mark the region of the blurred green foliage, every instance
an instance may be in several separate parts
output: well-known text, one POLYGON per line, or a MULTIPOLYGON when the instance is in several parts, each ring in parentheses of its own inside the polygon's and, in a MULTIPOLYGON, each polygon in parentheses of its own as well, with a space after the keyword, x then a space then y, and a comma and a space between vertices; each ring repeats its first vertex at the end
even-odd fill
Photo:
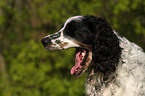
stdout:
POLYGON ((86 74, 76 78, 70 74, 70 70, 74 64, 74 53, 75 49, 70 49, 61 51, 51 52, 44 49, 40 41, 45 35, 53 33, 59 30, 61 26, 65 21, 69 17, 76 15, 94 15, 98 17, 105 17, 110 24, 111 24, 112 28, 118 31, 118 33, 126 37, 131 41, 136 43, 145 49, 145 6, 145 0, 0 0, 0 96, 85 96, 85 90, 84 86, 86 79, 86 74))

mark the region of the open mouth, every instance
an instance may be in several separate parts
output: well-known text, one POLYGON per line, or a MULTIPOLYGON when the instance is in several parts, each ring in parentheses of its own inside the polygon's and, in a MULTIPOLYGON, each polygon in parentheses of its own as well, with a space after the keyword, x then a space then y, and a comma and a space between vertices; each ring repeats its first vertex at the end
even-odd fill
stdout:
POLYGON ((75 57, 75 66, 73 66, 73 68, 71 70, 71 74, 77 76, 82 75, 80 74, 84 73, 87 68, 89 64, 87 63, 89 59, 88 60, 89 55, 88 57, 89 50, 81 48, 76 48, 75 57))

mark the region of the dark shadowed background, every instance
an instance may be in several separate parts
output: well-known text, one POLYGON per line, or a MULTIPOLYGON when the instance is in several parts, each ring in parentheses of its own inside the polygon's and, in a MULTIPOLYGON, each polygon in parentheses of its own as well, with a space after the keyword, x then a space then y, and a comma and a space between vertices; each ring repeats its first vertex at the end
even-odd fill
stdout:
POLYGON ((145 49, 145 0, 0 0, 0 96, 85 96, 85 90, 84 86, 86 79, 85 74, 84 74, 77 78, 71 75, 70 76, 70 71, 74 64, 74 49, 68 49, 68 50, 52 52, 45 50, 40 41, 44 36, 58 31, 67 18, 77 15, 94 15, 98 17, 105 17, 112 27, 114 29, 122 36, 126 37, 131 41, 136 43, 144 49, 145 49))

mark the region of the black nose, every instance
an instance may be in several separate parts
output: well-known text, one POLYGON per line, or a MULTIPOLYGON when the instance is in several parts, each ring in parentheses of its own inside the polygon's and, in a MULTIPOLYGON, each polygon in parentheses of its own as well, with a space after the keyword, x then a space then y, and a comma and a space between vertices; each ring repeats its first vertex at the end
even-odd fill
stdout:
POLYGON ((47 37, 48 38, 45 38, 41 39, 41 43, 42 43, 44 47, 48 45, 49 44, 51 44, 51 39, 47 37))

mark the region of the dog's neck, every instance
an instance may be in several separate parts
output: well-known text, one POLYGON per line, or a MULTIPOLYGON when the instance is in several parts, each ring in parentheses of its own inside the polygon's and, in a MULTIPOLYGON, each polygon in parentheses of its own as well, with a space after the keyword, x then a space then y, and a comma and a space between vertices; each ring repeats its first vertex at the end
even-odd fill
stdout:
MULTIPOLYGON (((85 88, 86 86, 86 94, 88 94, 90 96, 100 96, 100 93, 101 95, 104 89, 105 91, 109 89, 110 89, 109 91, 111 92, 112 89, 112 93, 113 93, 117 90, 119 86, 116 82, 117 73, 116 71, 108 75, 109 74, 105 75, 104 74, 100 72, 99 74, 99 72, 95 72, 95 67, 91 67, 93 68, 88 69, 88 76, 86 84, 85 88), (112 86, 115 86, 111 88, 113 89, 110 88, 110 86, 112 86)), ((118 70, 118 69, 121 65, 122 64, 120 60, 118 66, 116 69, 118 70)))
POLYGON ((99 88, 105 85, 106 87, 109 81, 110 82, 114 81, 116 76, 116 72, 112 72, 111 74, 104 74, 100 72, 95 72, 95 67, 92 67, 88 72, 88 76, 87 83, 90 84, 94 85, 95 87, 99 87, 99 88))

